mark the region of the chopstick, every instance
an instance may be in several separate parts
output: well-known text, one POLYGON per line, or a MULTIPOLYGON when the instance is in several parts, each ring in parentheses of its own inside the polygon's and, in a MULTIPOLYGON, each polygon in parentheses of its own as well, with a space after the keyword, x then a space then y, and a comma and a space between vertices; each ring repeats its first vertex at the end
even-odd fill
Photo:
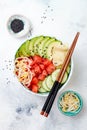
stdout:
POLYGON ((78 31, 74 39, 68 52, 66 56, 63 64, 59 74, 55 82, 54 83, 52 88, 51 91, 50 91, 48 96, 45 102, 40 114, 45 116, 46 117, 47 117, 51 109, 55 98, 57 94, 59 89, 62 87, 61 83, 67 67, 68 66, 72 55, 77 42, 78 38, 80 34, 78 31))

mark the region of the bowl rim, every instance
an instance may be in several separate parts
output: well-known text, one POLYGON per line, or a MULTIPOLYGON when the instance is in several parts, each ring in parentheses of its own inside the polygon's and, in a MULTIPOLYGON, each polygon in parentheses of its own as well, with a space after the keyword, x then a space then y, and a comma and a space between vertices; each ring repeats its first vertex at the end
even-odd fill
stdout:
MULTIPOLYGON (((67 80, 64 84, 60 89, 59 92, 62 91, 63 87, 64 89, 66 85, 67 85, 71 78, 73 71, 73 56, 71 59, 71 68, 70 73, 67 80)), ((32 94, 38 96, 43 97, 47 97, 49 93, 50 92, 40 93, 35 93, 23 86, 24 89, 27 89, 25 90, 32 94)))
POLYGON ((80 94, 77 92, 73 90, 67 90, 63 92, 63 94, 62 92, 58 98, 57 102, 57 106, 60 112, 65 115, 68 116, 74 116, 78 114, 80 114, 78 113, 82 110, 83 104, 83 100, 80 94), (60 107, 59 104, 59 103, 61 99, 67 92, 73 93, 78 97, 80 102, 80 106, 76 111, 72 112, 63 112, 60 107))

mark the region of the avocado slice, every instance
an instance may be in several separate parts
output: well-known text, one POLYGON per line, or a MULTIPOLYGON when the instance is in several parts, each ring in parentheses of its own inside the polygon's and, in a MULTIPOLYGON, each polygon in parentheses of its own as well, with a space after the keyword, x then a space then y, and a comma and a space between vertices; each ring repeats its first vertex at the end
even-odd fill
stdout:
POLYGON ((44 38, 44 36, 39 36, 36 40, 34 44, 34 54, 38 55, 38 47, 40 43, 40 41, 41 43, 44 38))
POLYGON ((15 59, 19 57, 18 50, 15 55, 15 59))
POLYGON ((29 56, 26 51, 26 42, 24 42, 20 47, 18 50, 18 53, 19 57, 24 56, 29 56))
POLYGON ((46 58, 47 58, 46 53, 49 43, 50 44, 57 39, 53 38, 50 38, 44 45, 42 50, 43 52, 43 57, 46 58))
POLYGON ((30 54, 29 48, 30 42, 30 40, 27 40, 26 43, 26 51, 29 56, 30 54))
POLYGON ((42 56, 44 55, 43 51, 43 47, 45 43, 49 40, 50 37, 47 36, 43 38, 45 39, 41 40, 43 41, 39 43, 38 48, 38 53, 41 57, 42 56))
POLYGON ((27 54, 26 49, 26 44, 23 45, 25 46, 21 47, 19 54, 21 57, 22 56, 29 56, 29 54, 27 54), (22 55, 20 55, 21 54, 22 52, 22 55))
POLYGON ((62 42, 57 40, 58 41, 54 41, 50 43, 52 44, 49 44, 47 49, 46 52, 46 57, 50 60, 52 60, 52 51, 53 47, 58 45, 59 43, 61 45, 62 42))
POLYGON ((35 52, 34 54, 34 45, 36 41, 38 38, 39 37, 34 37, 36 38, 31 39, 29 44, 28 48, 27 48, 30 54, 30 56, 34 56, 35 52))

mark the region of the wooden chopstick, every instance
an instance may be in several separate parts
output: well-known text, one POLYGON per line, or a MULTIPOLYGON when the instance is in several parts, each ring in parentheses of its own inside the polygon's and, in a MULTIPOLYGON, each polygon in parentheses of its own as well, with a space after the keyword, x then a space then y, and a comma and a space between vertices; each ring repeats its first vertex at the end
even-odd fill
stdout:
POLYGON ((70 61, 72 55, 75 47, 80 33, 78 31, 75 37, 69 50, 67 54, 61 69, 56 81, 55 82, 46 100, 41 112, 41 115, 45 115, 43 116, 47 117, 52 107, 53 103, 58 91, 61 87, 61 82, 65 73, 67 67, 70 61))
POLYGON ((75 37, 69 50, 66 56, 63 64, 58 77, 57 79, 60 83, 62 81, 63 77, 69 63, 73 52, 77 42, 78 38, 80 34, 78 31, 75 37))

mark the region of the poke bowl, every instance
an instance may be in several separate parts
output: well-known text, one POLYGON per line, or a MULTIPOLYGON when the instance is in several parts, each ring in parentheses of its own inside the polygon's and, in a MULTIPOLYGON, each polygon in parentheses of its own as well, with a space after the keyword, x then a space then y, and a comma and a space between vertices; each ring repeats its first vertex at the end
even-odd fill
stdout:
MULTIPOLYGON (((17 78, 22 85, 29 93, 34 94, 40 96, 47 96, 49 93, 59 73, 66 55, 69 49, 69 47, 64 44, 59 40, 56 39, 56 38, 48 36, 46 36, 40 35, 42 36, 37 36, 25 41, 18 49, 16 52, 14 62, 14 72, 17 78)), ((73 69, 73 62, 72 57, 70 61, 70 62, 67 68, 62 81, 62 86, 60 90, 65 87, 68 83, 71 77, 73 69)))

